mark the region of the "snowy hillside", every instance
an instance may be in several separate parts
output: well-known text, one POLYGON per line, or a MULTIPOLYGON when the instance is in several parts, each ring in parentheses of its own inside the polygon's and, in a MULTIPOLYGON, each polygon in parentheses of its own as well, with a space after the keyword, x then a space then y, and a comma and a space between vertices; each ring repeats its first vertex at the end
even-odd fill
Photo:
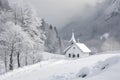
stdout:
POLYGON ((56 60, 65 59, 66 57, 64 55, 56 54, 45 52, 41 52, 42 59, 43 61, 52 60, 56 60))
POLYGON ((15 70, 6 74, 0 76, 0 80, 102 80, 119 80, 120 78, 119 76, 120 72, 120 68, 119 70, 120 64, 120 54, 112 54, 108 53, 110 54, 105 54, 90 56, 92 57, 83 58, 76 60, 70 60, 64 59, 56 61, 55 60, 45 61, 42 62, 34 65, 25 67, 20 69, 15 70))

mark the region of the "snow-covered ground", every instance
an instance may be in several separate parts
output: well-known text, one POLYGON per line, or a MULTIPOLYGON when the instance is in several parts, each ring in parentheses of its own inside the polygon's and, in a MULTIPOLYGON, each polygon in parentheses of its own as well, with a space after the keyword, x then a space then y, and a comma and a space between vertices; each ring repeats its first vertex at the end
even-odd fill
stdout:
POLYGON ((67 59, 53 60, 52 59, 48 61, 43 61, 40 63, 30 66, 25 67, 20 69, 17 69, 12 72, 10 72, 6 74, 0 76, 0 80, 119 80, 120 78, 120 54, 103 54, 99 55, 96 55, 88 57, 75 60, 67 59))
POLYGON ((46 60, 57 59, 57 60, 61 59, 65 59, 66 57, 63 55, 58 54, 54 54, 46 52, 41 52, 42 58, 42 60, 46 60))

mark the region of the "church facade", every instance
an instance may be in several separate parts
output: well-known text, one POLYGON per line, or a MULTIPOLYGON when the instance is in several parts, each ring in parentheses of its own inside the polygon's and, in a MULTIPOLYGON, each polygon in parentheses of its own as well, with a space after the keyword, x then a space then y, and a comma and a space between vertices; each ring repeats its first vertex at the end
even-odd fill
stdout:
POLYGON ((84 43, 77 42, 75 38, 74 33, 72 33, 72 37, 70 41, 68 42, 70 42, 70 46, 67 47, 64 51, 65 56, 69 58, 77 58, 86 57, 90 55, 91 51, 84 43))

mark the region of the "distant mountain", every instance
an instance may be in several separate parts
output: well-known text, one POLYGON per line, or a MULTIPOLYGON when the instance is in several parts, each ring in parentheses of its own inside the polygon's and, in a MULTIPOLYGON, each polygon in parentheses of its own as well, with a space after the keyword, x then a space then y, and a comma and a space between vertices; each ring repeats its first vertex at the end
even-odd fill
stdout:
MULTIPOLYGON (((97 48, 98 51, 101 51, 103 45, 106 40, 111 40, 111 38, 115 40, 118 44, 119 46, 120 40, 120 21, 119 23, 120 19, 120 0, 107 0, 101 3, 99 3, 94 7, 92 7, 84 10, 86 11, 83 13, 87 14, 87 18, 86 15, 82 16, 81 15, 74 19, 60 31, 61 35, 64 38, 62 39, 68 40, 70 38, 72 29, 74 29, 77 38, 80 38, 81 42, 83 42, 87 44, 92 48, 97 48), (106 33, 109 33, 109 38, 104 40, 101 40, 100 37, 106 33)), ((111 46, 113 46, 113 44, 111 43, 108 44, 111 46)), ((117 49, 113 47, 112 50, 117 50, 117 49)), ((114 42, 113 40, 112 42, 114 42)))

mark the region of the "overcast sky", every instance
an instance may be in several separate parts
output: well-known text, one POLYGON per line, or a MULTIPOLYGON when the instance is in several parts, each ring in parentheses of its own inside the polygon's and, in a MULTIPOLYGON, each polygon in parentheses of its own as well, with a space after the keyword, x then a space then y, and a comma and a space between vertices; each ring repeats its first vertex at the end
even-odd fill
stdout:
MULTIPOLYGON (((38 14, 41 18, 43 18, 49 23, 54 25, 58 27, 61 27, 68 23, 72 17, 75 17, 73 16, 78 15, 78 13, 82 12, 82 10, 86 4, 95 5, 96 1, 99 1, 97 0, 26 0, 26 2, 28 2, 33 5, 36 10, 37 10, 38 14)), ((22 1, 25 2, 25 0, 22 1)))

